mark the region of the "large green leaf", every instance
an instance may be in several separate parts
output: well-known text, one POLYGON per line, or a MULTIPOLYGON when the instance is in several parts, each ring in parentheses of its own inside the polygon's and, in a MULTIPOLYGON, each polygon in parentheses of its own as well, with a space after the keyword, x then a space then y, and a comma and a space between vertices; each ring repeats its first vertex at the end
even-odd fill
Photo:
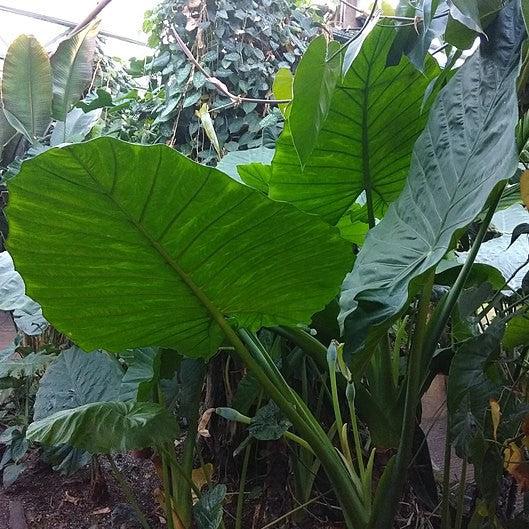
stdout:
MULTIPOLYGON (((269 193, 272 199, 287 201, 308 212, 318 214, 332 224, 336 224, 352 206, 364 190, 380 217, 390 203, 396 199, 403 187, 409 167, 413 143, 426 124, 427 114, 420 114, 424 91, 437 68, 430 60, 426 68, 426 74, 422 76, 405 57, 398 66, 386 67, 386 58, 394 37, 393 28, 376 27, 370 34, 344 79, 337 84, 327 118, 322 125, 314 150, 302 170, 293 145, 288 125, 277 142, 269 193)), ((296 114, 296 107, 292 106, 290 125, 296 114)))
POLYGON ((38 421, 63 410, 73 409, 86 404, 105 401, 118 400, 120 384, 123 373, 116 360, 102 352, 87 353, 75 346, 62 352, 55 362, 50 366, 42 378, 36 396, 34 408, 34 420, 38 421))
POLYGON ((341 71, 341 56, 337 52, 339 47, 338 43, 332 42, 328 44, 325 36, 321 35, 313 40, 305 52, 297 68, 293 83, 293 98, 289 121, 293 144, 296 150, 301 166, 305 166, 317 142, 319 134, 329 111, 333 94, 341 71))
POLYGON ((114 452, 124 452, 153 446, 175 439, 178 433, 177 421, 166 409, 156 404, 143 402, 96 402, 75 408, 61 411, 31 424, 25 434, 28 440, 49 445, 67 444, 94 454, 108 454, 114 452))
POLYGON ((67 115, 65 121, 59 121, 55 123, 50 139, 50 146, 56 146, 65 142, 72 143, 83 141, 98 121, 101 115, 101 109, 97 109, 85 113, 81 108, 73 108, 67 115))
POLYGON ((217 170, 194 163, 168 147, 133 145, 110 138, 100 138, 87 143, 52 149, 24 163, 18 176, 11 180, 8 213, 10 224, 9 247, 32 295, 45 306, 46 316, 60 329, 86 350, 102 347, 114 351, 156 345, 176 348, 183 354, 206 357, 214 353, 223 340, 222 318, 231 317, 248 327, 306 322, 332 298, 353 258, 349 245, 339 238, 336 229, 290 205, 269 200, 259 192, 234 181, 217 170))
POLYGON ((65 121, 68 113, 72 107, 81 97, 92 77, 92 65, 98 27, 97 22, 88 26, 65 40, 61 41, 51 59, 51 65, 53 73, 53 101, 52 105, 53 115, 57 120, 65 121))
POLYGON ((384 323, 398 313, 407 301, 410 282, 437 264, 448 250, 454 233, 471 222, 481 211, 491 191, 497 183, 512 176, 517 166, 517 153, 514 135, 517 118, 517 102, 515 84, 519 62, 519 50, 523 34, 523 23, 518 12, 511 6, 500 15, 478 52, 470 58, 446 86, 430 116, 425 130, 416 142, 408 182, 398 200, 392 204, 383 220, 369 233, 352 271, 345 279, 342 291, 340 321, 344 326, 349 351, 361 347, 370 326, 384 323))
POLYGON ((2 75, 2 96, 5 115, 10 124, 18 131, 22 133, 32 142, 43 136, 51 121, 52 86, 50 61, 45 50, 33 36, 21 35, 10 45, 5 58, 2 75))

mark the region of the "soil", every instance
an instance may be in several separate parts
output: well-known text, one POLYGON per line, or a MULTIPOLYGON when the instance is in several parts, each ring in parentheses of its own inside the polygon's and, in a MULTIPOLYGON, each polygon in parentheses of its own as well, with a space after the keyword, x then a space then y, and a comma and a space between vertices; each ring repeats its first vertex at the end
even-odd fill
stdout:
MULTIPOLYGON (((125 499, 106 466, 103 465, 102 475, 108 486, 108 492, 98 501, 93 501, 89 468, 83 469, 70 478, 62 476, 34 457, 28 468, 16 482, 7 490, 0 488, 0 529, 135 529, 139 527, 125 499), (24 516, 18 515, 16 507, 22 505, 24 516)), ((156 490, 159 485, 154 465, 151 461, 126 455, 115 457, 115 462, 133 489, 153 529, 160 529, 166 526, 156 499, 156 490)))

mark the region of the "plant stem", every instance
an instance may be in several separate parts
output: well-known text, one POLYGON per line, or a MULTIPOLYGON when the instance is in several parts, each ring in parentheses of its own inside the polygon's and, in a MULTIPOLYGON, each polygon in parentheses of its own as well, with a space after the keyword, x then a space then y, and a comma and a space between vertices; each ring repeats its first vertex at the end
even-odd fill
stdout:
POLYGON ((274 373, 270 376, 270 370, 263 367, 263 362, 256 360, 226 320, 222 317, 218 323, 242 360, 254 375, 265 391, 275 402, 296 428, 308 442, 316 456, 320 459, 342 508, 347 529, 356 529, 366 527, 368 521, 365 509, 356 491, 347 469, 324 430, 305 405, 282 378, 274 373))
POLYGON ((248 466, 251 452, 251 443, 246 446, 244 456, 241 472, 239 490, 237 501, 236 512, 236 516, 234 529, 242 529, 243 515, 244 500, 245 488, 248 466))
MULTIPOLYGON (((196 444, 200 405, 204 375, 204 367, 202 363, 201 364, 196 386, 192 388, 192 395, 189 396, 189 415, 187 416, 188 428, 183 448, 181 460, 181 470, 192 482, 193 460, 196 444)), ((191 489, 186 481, 181 480, 177 482, 177 487, 173 492, 174 505, 178 512, 178 515, 184 527, 190 527, 192 520, 192 494, 191 489)), ((174 474, 174 468, 170 470, 174 474)))
POLYGON ((448 417, 447 418, 446 435, 445 442, 444 455, 443 478, 442 496, 441 505, 441 529, 451 529, 450 501, 450 480, 451 458, 451 447, 449 426, 448 417))
POLYGON ((468 459, 464 458, 462 463, 461 476, 459 487, 458 496, 456 516, 455 529, 461 529, 462 525, 462 521, 464 512, 464 506, 465 490, 466 482, 467 464, 467 460, 468 459))
MULTIPOLYGON (((167 460, 167 458, 164 454, 160 454, 162 469, 162 478, 163 482, 164 494, 165 512, 167 521, 167 525, 169 529, 174 529, 174 521, 173 516, 175 511, 174 511, 172 503, 171 488, 171 472, 170 465, 167 460)), ((179 513, 176 514, 179 516, 179 513)))
POLYGON ((111 455, 107 455, 106 458, 109 463, 111 470, 111 472, 116 480, 127 500, 135 512, 141 524, 144 529, 151 529, 151 527, 142 511, 133 491, 121 473, 114 461, 111 455))
POLYGON ((358 466, 360 475, 363 482, 365 475, 365 465, 364 465, 362 448, 359 431, 355 404, 354 403, 354 398, 350 399, 348 398, 347 400, 349 408, 351 424, 353 435, 358 466))
POLYGON ((428 313, 435 272, 432 268, 426 275, 416 319, 414 336, 408 360, 408 371, 406 389, 404 414, 401 429, 400 441, 393 471, 393 478, 388 484, 384 502, 379 512, 374 512, 373 526, 377 529, 386 529, 390 527, 397 511, 400 497, 406 481, 407 471, 411 460, 417 408, 421 383, 423 346, 425 339, 428 313))

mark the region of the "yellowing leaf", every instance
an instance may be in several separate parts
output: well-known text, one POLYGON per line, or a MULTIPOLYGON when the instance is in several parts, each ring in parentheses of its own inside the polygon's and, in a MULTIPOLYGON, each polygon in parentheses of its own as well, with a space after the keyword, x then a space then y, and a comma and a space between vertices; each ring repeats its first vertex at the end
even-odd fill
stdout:
POLYGON ((529 207, 529 170, 526 170, 522 172, 520 179, 520 189, 522 200, 524 204, 528 209, 529 207))
POLYGON ((513 442, 511 442, 504 451, 504 467, 506 471, 513 475, 515 474, 518 467, 523 461, 522 453, 519 447, 513 442))
POLYGON ((205 102, 196 113, 201 122, 205 132, 211 143, 215 149, 220 159, 222 155, 219 142, 214 127, 213 121, 209 112, 209 106, 205 102))
POLYGON ((493 436, 494 440, 497 440, 497 431, 501 417, 501 412, 499 403, 495 399, 490 399, 490 406, 492 419, 493 429, 493 436))
POLYGON ((214 468, 212 464, 208 463, 201 467, 193 470, 191 478, 196 487, 200 490, 212 480, 213 472, 214 468))

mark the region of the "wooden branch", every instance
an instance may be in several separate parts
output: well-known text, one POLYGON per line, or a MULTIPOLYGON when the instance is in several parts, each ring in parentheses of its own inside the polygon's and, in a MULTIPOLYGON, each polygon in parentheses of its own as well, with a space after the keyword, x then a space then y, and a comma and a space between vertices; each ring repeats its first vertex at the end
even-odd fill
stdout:
POLYGON ((224 83, 217 78, 210 75, 198 61, 194 56, 190 49, 176 31, 175 32, 171 27, 170 32, 183 52, 189 60, 205 77, 207 81, 215 87, 217 91, 229 98, 233 104, 237 105, 243 102, 259 103, 277 105, 290 103, 292 99, 284 99, 280 100, 276 99, 267 99, 249 98, 238 95, 232 94, 224 83))

